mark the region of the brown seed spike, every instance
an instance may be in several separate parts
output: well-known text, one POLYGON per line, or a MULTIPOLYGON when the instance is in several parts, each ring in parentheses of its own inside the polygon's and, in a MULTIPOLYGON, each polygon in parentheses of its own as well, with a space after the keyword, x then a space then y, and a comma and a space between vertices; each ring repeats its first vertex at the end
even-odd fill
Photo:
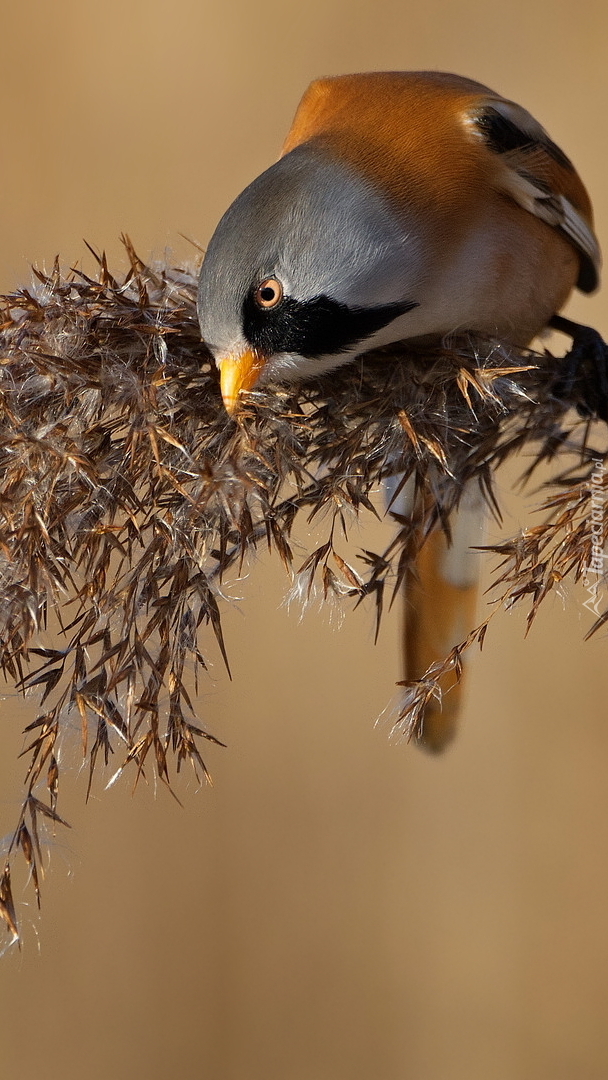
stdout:
MULTIPOLYGON (((498 343, 464 338, 424 348, 386 348, 296 388, 275 387, 248 393, 242 379, 234 421, 227 422, 216 368, 199 337, 195 273, 146 265, 126 239, 127 274, 112 273, 103 254, 95 254, 96 276, 62 272, 58 260, 49 275, 36 270, 34 286, 3 298, 0 334, 0 555, 0 664, 7 680, 46 699, 45 711, 32 723, 23 803, 0 884, 0 915, 16 940, 17 921, 11 890, 11 862, 18 854, 41 880, 44 831, 65 824, 56 809, 62 788, 56 745, 78 725, 83 757, 88 760, 88 789, 111 761, 113 779, 130 768, 136 779, 153 774, 172 786, 175 770, 188 762, 200 779, 209 779, 200 740, 219 745, 196 714, 201 707, 186 676, 203 677, 210 659, 230 660, 222 632, 223 581, 254 564, 253 553, 264 540, 290 568, 294 520, 314 520, 318 535, 302 569, 304 595, 320 585, 330 601, 374 608, 378 623, 387 597, 412 574, 422 545, 435 529, 449 537, 450 517, 468 483, 477 484, 497 516, 491 478, 497 466, 523 449, 560 470, 537 525, 495 549, 503 561, 494 578, 495 613, 506 603, 524 603, 533 618, 553 585, 567 577, 582 584, 593 554, 590 515, 596 507, 606 449, 606 428, 578 418, 569 406, 585 407, 574 384, 568 401, 554 396, 556 362, 498 343), (388 520, 398 526, 382 551, 348 555, 345 546, 352 517, 380 513, 377 490, 390 479, 397 489, 388 520), (398 507, 398 496, 411 488, 421 514, 414 521, 398 507), (58 639, 53 649, 39 639, 44 627, 58 639)), ((484 638, 488 619, 406 685, 395 726, 414 739, 426 730, 444 678, 459 679, 462 655, 484 638)), ((260 303, 280 303, 276 282, 261 282, 260 303)), ((593 631, 607 619, 601 608, 589 614, 593 631)), ((606 520, 596 541, 608 541, 606 520)))

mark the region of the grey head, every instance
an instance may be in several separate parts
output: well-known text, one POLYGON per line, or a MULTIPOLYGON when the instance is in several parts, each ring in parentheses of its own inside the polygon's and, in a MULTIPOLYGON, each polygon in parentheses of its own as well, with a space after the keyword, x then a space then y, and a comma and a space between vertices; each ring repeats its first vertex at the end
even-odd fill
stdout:
POLYGON ((255 376, 237 384, 245 389, 257 381, 290 381, 320 373, 346 361, 376 344, 402 336, 390 330, 417 302, 408 291, 408 267, 416 263, 417 240, 396 215, 386 198, 347 165, 334 159, 320 146, 309 143, 292 150, 251 183, 224 214, 209 244, 200 273, 198 307, 202 335, 220 367, 253 352, 257 358, 255 376))

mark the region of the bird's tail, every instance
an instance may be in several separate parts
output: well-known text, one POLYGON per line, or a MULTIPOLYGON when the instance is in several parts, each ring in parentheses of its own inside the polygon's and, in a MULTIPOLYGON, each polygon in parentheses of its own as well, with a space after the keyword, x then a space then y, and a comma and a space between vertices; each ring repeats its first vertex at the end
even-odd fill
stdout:
MULTIPOLYGON (((426 539, 419 554, 415 568, 408 573, 405 586, 404 651, 407 681, 421 680, 430 665, 445 658, 452 648, 464 640, 475 625, 475 610, 478 591, 479 553, 471 549, 482 542, 484 507, 479 489, 465 490, 458 508, 450 517, 450 541, 441 528, 435 528, 426 539)), ((454 737, 462 702, 463 684, 453 671, 440 680, 441 695, 426 705, 419 741, 427 750, 440 752, 454 737)))

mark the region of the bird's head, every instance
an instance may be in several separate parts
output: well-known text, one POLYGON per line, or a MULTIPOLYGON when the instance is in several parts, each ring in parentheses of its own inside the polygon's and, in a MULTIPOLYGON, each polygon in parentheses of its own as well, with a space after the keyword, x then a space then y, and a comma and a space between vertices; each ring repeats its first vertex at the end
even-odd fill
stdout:
POLYGON ((320 145, 306 144, 288 153, 247 187, 223 216, 210 242, 200 273, 198 308, 202 334, 220 370, 221 392, 228 413, 235 412, 239 393, 265 381, 291 382, 313 377, 346 362, 370 348, 407 336, 402 330, 404 315, 417 304, 407 277, 417 239, 396 216, 387 199, 346 164, 334 158, 320 145))

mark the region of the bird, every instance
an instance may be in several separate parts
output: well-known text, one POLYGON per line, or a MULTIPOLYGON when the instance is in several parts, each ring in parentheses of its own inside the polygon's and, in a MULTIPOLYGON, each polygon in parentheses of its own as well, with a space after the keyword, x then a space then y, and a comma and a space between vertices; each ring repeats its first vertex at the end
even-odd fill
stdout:
MULTIPOLYGON (((561 382, 571 388, 591 354, 594 364, 584 386, 588 411, 608 420, 608 349, 598 333, 559 314, 574 288, 589 294, 598 287, 601 260, 589 195, 571 161, 526 109, 476 81, 451 73, 427 72, 370 72, 317 78, 304 93, 278 160, 246 187, 223 215, 209 242, 200 271, 197 303, 201 334, 219 369, 221 394, 228 415, 237 414, 245 392, 253 388, 304 381, 329 372, 371 350, 400 341, 440 341, 450 334, 471 333, 524 347, 549 326, 570 335, 573 347, 563 361, 561 382)), ((408 665, 413 677, 470 612, 474 592, 469 563, 461 578, 452 568, 448 577, 441 567, 448 557, 445 540, 436 534, 429 542, 412 589, 414 614, 406 623, 408 665), (450 586, 435 606, 443 583, 450 586), (431 644, 416 646, 424 635, 431 644)), ((478 519, 478 506, 462 511, 478 519)))

